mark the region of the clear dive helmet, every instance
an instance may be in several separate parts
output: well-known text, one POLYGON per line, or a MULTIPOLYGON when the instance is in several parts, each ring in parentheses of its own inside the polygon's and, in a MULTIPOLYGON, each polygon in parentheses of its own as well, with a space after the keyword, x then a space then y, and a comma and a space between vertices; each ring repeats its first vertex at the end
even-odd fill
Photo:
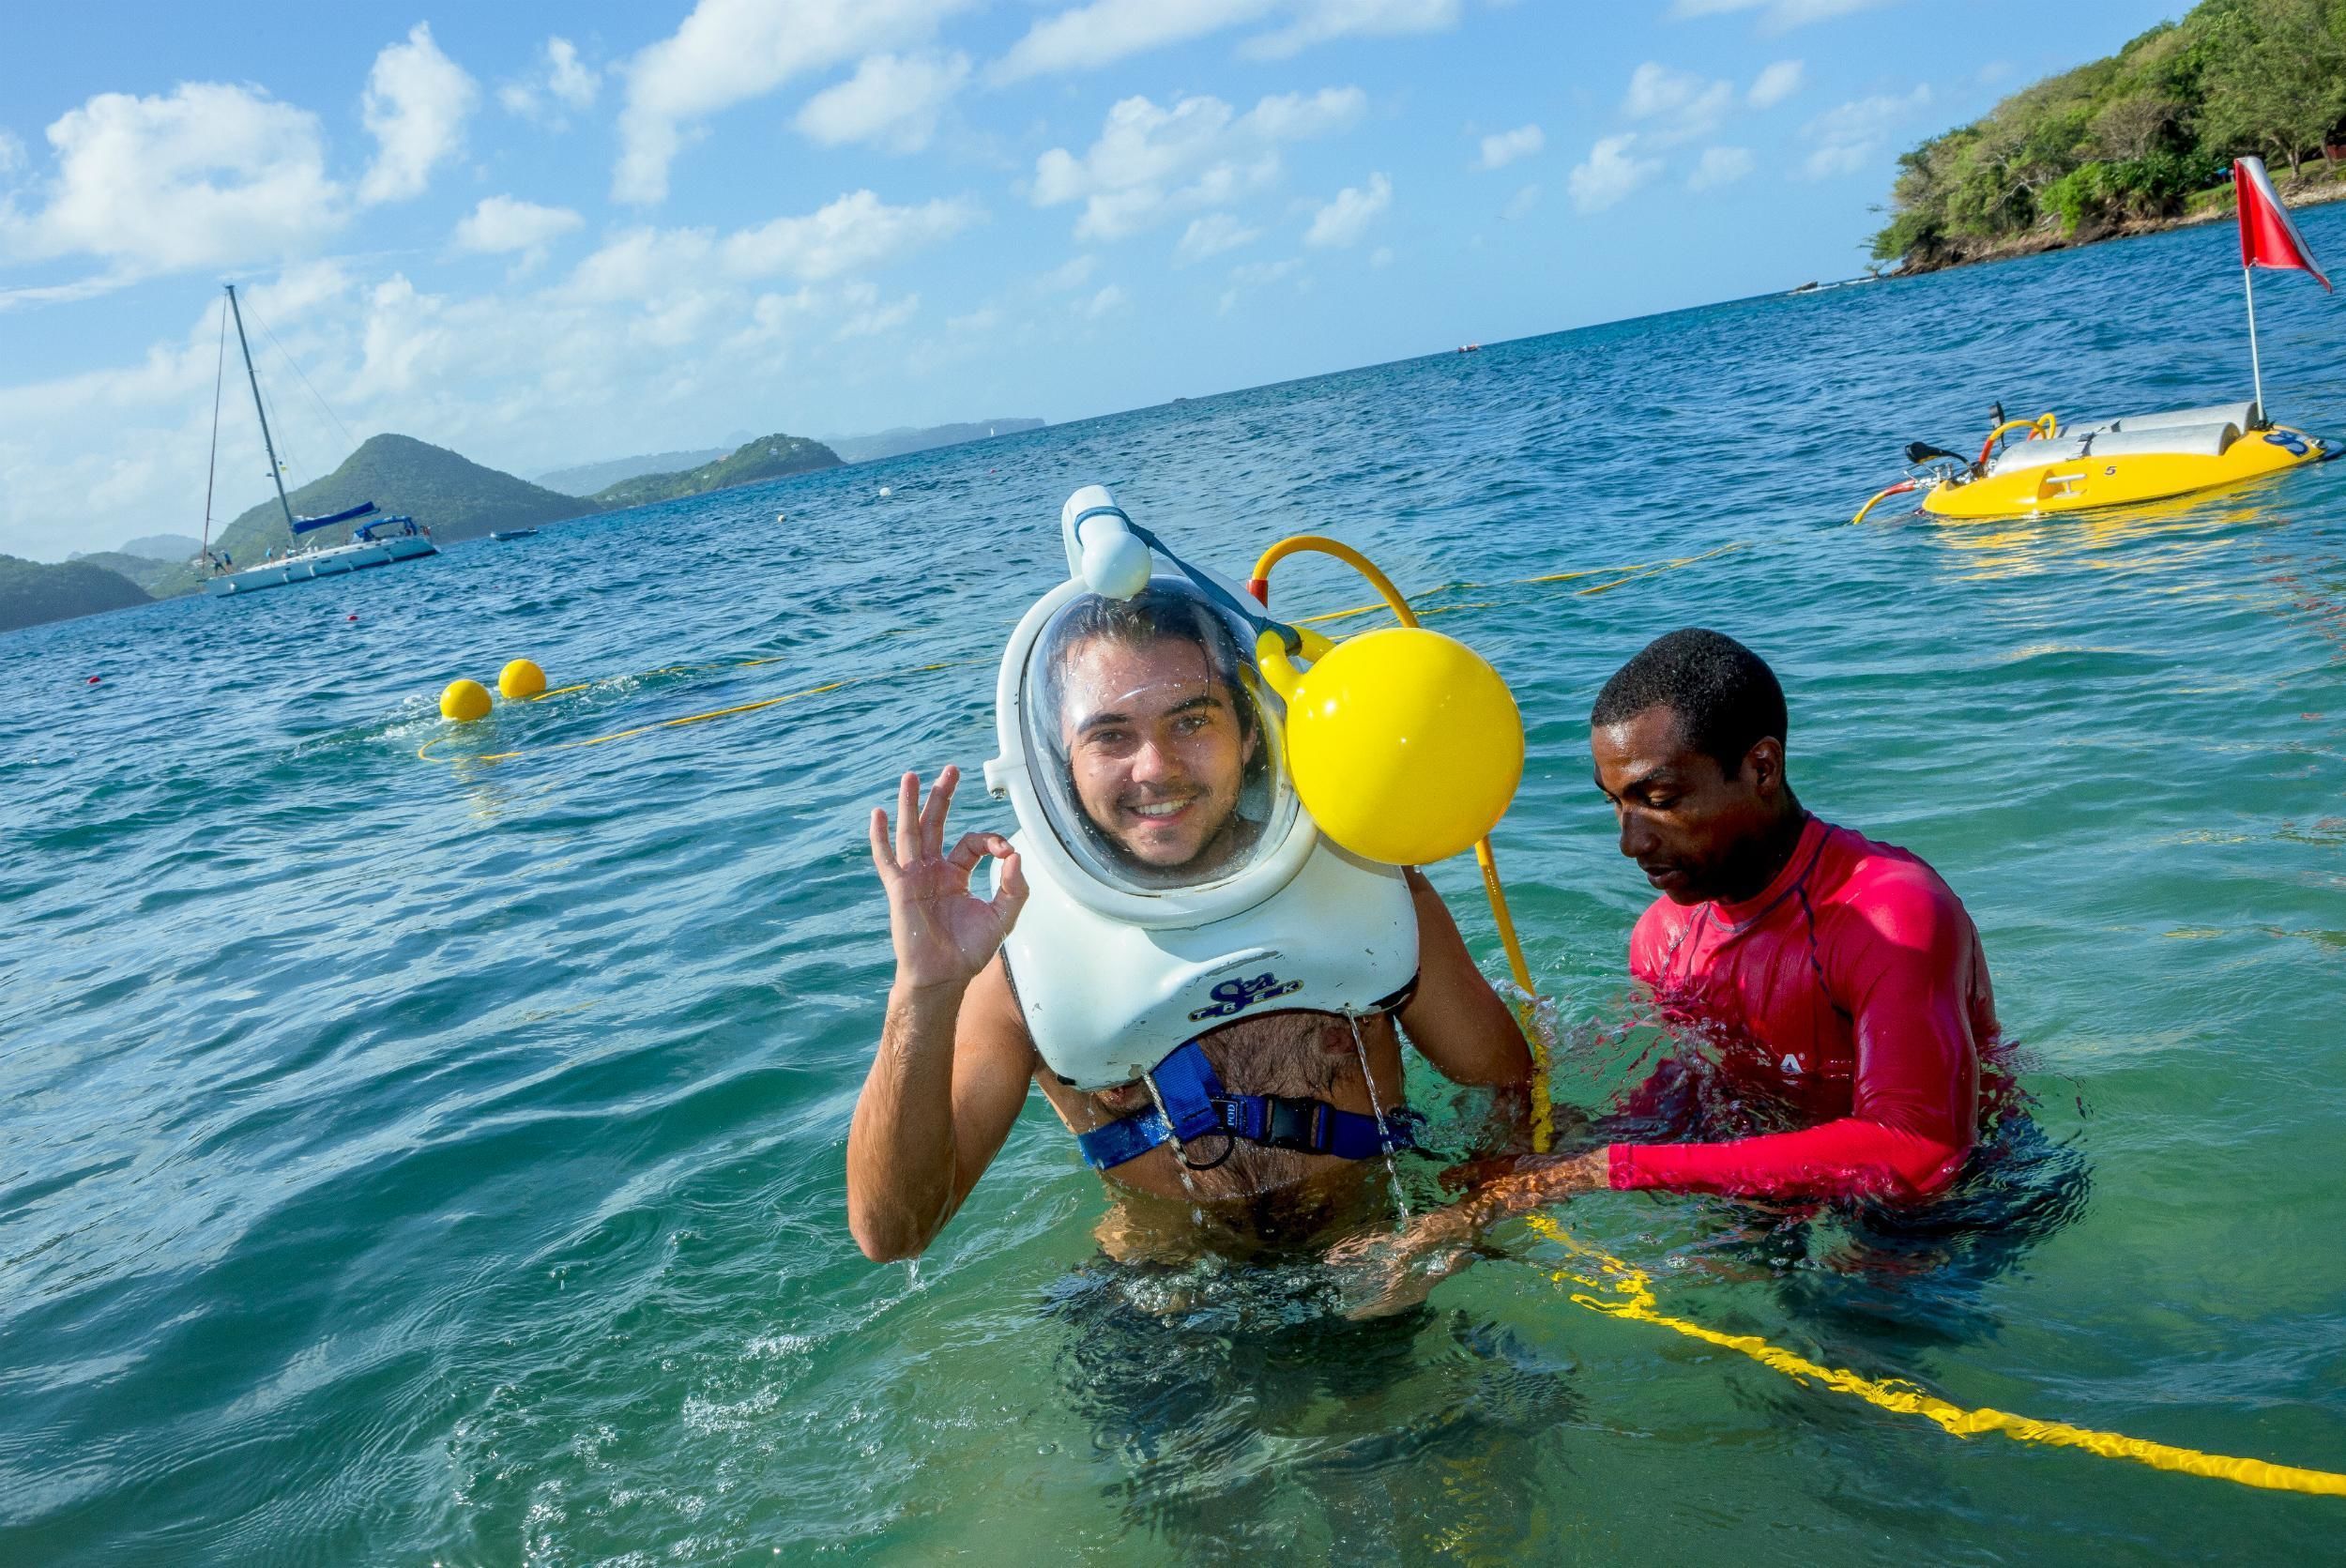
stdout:
POLYGON ((1186 578, 1157 574, 1139 593, 1121 600, 1088 591, 1068 599, 1047 619, 1028 654, 1021 715, 1034 798, 1045 830, 1089 878, 1110 890, 1142 895, 1210 888, 1240 879, 1283 842, 1299 812, 1285 767, 1277 701, 1268 695, 1247 654, 1254 630, 1207 600, 1186 578))
POLYGON ((988 788, 1011 799, 1028 861, 1081 904, 1114 921, 1152 929, 1186 929, 1237 914, 1269 900, 1296 876, 1318 838, 1287 774, 1282 704, 1262 680, 1254 654, 1260 629, 1237 586, 1182 566, 1127 520, 1103 487, 1089 486, 1071 496, 1063 521, 1071 576, 1026 613, 1005 651, 996 693, 999 755, 986 767, 988 788))

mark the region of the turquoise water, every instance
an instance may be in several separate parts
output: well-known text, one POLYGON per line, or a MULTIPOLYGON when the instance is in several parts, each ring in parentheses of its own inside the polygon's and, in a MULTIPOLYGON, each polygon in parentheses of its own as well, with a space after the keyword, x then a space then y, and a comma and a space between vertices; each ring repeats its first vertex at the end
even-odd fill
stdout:
MULTIPOLYGON (((0 637, 0 1560, 11 1563, 1220 1560, 1246 1549, 1339 1560, 2311 1560, 2333 1551, 2346 1507, 1940 1428, 1798 1384, 1723 1350, 1579 1308, 1550 1278, 1564 1255, 1522 1228, 1416 1315, 1365 1330, 1318 1319, 1286 1284, 1203 1280, 1171 1322, 1120 1310, 1089 1238, 1101 1193, 1037 1098, 964 1212, 918 1267, 866 1265, 843 1224, 843 1142, 890 972, 861 821, 900 770, 992 755, 991 662, 1014 614, 1059 577, 1058 503, 1097 479, 1166 538, 1235 572, 1273 537, 1312 527, 1359 542, 1511 676, 1531 727, 1528 782, 1498 842, 1533 963, 1564 1027, 1562 1091, 1592 1106, 1631 1081, 1622 951, 1645 892, 1587 778, 1584 715, 1602 677, 1653 633, 1703 622, 1753 643, 1787 677, 1794 784, 1813 808, 1930 858, 1975 912, 2037 1107, 1991 1213, 2011 1236, 1767 1223, 1712 1200, 1595 1195, 1563 1216, 1574 1231, 1653 1270, 1664 1309, 1954 1400, 2223 1453, 2346 1470, 2346 1202, 2338 1192, 2346 938, 2346 464, 2186 505, 2016 526, 1843 522, 1913 439, 1975 441, 1988 406, 2105 415, 2247 396, 2231 236, 2208 229, 1893 285, 1743 302, 1181 403, 718 495, 241 601, 186 601, 0 637), (525 653, 583 690, 439 743, 438 687, 525 653), (561 744, 852 678, 841 691, 586 748, 561 744), (1516 578, 1685 560, 1539 586, 1516 578)), ((2261 291, 2271 403, 2283 419, 2346 434, 2346 309, 2288 277, 2261 291)), ((1341 608, 1366 597, 1332 566, 1282 569, 1283 609, 1341 608)), ((1469 860, 1435 869, 1485 968, 1501 967, 1469 860)), ((2314 247, 2346 256, 2346 206, 2305 215, 2314 247)))

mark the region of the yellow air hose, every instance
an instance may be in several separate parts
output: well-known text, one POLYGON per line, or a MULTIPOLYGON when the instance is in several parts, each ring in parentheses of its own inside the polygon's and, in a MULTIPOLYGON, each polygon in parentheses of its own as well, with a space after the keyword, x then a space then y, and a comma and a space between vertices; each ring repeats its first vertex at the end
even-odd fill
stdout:
MULTIPOLYGON (((1525 997, 1518 1007, 1519 1021, 1535 1060, 1531 1087, 1531 1134, 1534 1151, 1546 1152, 1553 1137, 1547 1050, 1536 1020, 1537 993, 1510 911, 1487 833, 1474 844, 1474 851, 1495 922, 1515 982, 1525 997)), ((1370 583, 1403 628, 1415 629, 1420 624, 1409 604, 1386 574, 1357 549, 1327 536, 1299 535, 1280 540, 1264 552, 1254 566, 1249 587, 1258 601, 1268 604, 1270 573, 1279 562, 1296 554, 1324 554, 1353 568, 1370 583)))

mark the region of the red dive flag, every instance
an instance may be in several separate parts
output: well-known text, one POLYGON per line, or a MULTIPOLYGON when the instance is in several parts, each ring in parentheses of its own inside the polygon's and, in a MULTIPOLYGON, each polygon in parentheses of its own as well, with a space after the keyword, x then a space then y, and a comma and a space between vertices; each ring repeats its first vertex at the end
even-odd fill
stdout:
POLYGON ((2236 160, 2233 172, 2237 204, 2243 266, 2307 270, 2328 291, 2331 283, 2321 270, 2273 185, 2261 158, 2247 157, 2236 160))

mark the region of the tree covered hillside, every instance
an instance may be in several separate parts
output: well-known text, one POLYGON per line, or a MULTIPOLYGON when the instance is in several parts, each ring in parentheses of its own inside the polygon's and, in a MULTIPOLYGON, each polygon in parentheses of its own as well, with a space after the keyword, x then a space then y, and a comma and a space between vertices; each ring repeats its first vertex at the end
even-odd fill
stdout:
POLYGON ((103 552, 75 556, 72 560, 96 566, 127 579, 153 598, 164 599, 201 590, 205 583, 204 573, 189 560, 166 561, 129 552, 103 552))
MULTIPOLYGON (((297 515, 324 515, 373 499, 385 513, 407 513, 428 527, 441 543, 481 536, 496 528, 531 525, 593 513, 601 509, 594 503, 554 492, 470 461, 454 452, 399 434, 379 434, 364 442, 333 474, 293 492, 289 497, 297 515)), ((216 539, 216 548, 226 551, 240 568, 259 561, 271 546, 283 551, 292 540, 274 496, 236 518, 216 539)), ((339 525, 303 536, 324 546, 346 541, 351 525, 339 525)))
POLYGON ((148 595, 123 576, 84 560, 53 566, 0 555, 0 632, 147 602, 148 595))
POLYGON ((2204 0, 2177 23, 2163 23, 2109 56, 2036 84, 2003 100, 1984 119, 1934 138, 1903 156, 1892 196, 1892 221, 1874 239, 1873 255, 1922 270, 2112 232, 2120 227, 2229 206, 2229 162, 2239 155, 2262 155, 2279 175, 2334 177, 2346 132, 2346 0, 2204 0))
POLYGON ((810 439, 777 434, 748 442, 722 459, 683 472, 647 475, 624 480, 597 493, 591 500, 600 507, 616 510, 687 496, 841 464, 841 459, 830 449, 810 439))

